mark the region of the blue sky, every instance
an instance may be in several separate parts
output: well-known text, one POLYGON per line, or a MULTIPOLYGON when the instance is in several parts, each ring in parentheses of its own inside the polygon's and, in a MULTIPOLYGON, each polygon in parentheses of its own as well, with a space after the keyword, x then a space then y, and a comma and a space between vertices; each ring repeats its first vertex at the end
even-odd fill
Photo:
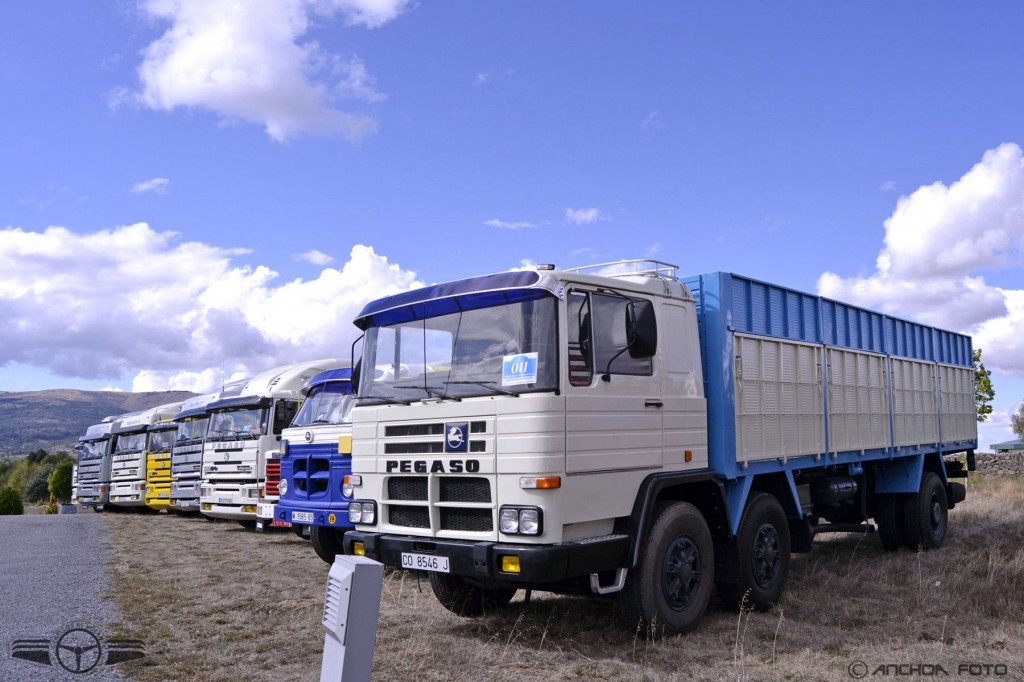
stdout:
POLYGON ((57 387, 202 390, 230 376, 324 354, 346 357, 355 330, 347 323, 368 299, 413 286, 548 261, 566 267, 621 258, 654 257, 678 264, 684 274, 729 270, 973 334, 995 376, 997 414, 980 432, 983 443, 1009 440, 1008 417, 1024 397, 1024 153, 1024 93, 1010 75, 1024 62, 1024 4, 919 2, 810 3, 406 2, 399 0, 282 0, 275 2, 69 0, 0 4, 0 316, 0 391, 57 387))

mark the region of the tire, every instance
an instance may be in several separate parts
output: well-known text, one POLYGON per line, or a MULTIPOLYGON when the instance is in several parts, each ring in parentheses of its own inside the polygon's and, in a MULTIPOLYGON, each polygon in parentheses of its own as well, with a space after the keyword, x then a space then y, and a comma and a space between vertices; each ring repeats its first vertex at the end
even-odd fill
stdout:
POLYGON ((943 545, 948 527, 948 502, 945 488, 939 476, 931 471, 924 471, 919 492, 907 497, 904 508, 904 529, 906 546, 914 550, 939 548, 943 545))
POLYGON ((655 637, 688 632, 696 628, 707 608, 714 587, 714 549, 711 534, 706 521, 698 509, 689 503, 679 502, 666 506, 656 518, 646 538, 642 538, 643 546, 637 566, 629 572, 625 587, 618 595, 619 618, 626 629, 655 637))
POLYGON ((302 524, 297 524, 293 523, 291 527, 293 533, 301 539, 305 540, 309 540, 310 527, 302 524))
POLYGON ((252 520, 241 520, 237 522, 241 526, 249 530, 255 530, 257 522, 252 520))
POLYGON ((906 541, 904 526, 904 496, 895 494, 883 494, 878 496, 876 503, 875 516, 879 537, 885 551, 890 552, 895 551, 904 545, 906 541))
POLYGON ((344 554, 343 543, 343 538, 344 532, 332 527, 320 526, 310 526, 310 540, 314 550, 319 557, 328 564, 333 565, 336 555, 344 554))
POLYGON ((497 588, 487 589, 468 585, 461 576, 430 572, 429 579, 434 595, 445 608, 455 614, 464 617, 478 617, 487 612, 503 608, 512 600, 517 590, 513 588, 497 588))
POLYGON ((748 500, 736 539, 736 583, 722 583, 718 584, 719 596, 724 606, 733 610, 748 609, 767 611, 774 607, 781 598, 787 578, 791 547, 788 521, 781 505, 775 497, 766 493, 754 493, 748 500))

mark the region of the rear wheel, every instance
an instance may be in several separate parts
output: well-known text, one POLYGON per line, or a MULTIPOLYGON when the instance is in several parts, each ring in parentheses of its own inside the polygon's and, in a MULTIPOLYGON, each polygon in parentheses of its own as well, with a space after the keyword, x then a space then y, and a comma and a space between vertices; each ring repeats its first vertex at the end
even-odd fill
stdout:
POLYGON ((788 522, 781 505, 775 497, 766 493, 755 493, 749 499, 736 537, 737 583, 719 583, 719 594, 723 605, 731 609, 750 608, 759 611, 770 610, 781 598, 787 577, 790 554, 790 538, 788 522))
POLYGON ((941 547, 944 542, 948 525, 948 502, 945 489, 939 476, 931 471, 926 471, 923 476, 919 492, 906 498, 904 509, 904 521, 905 543, 911 549, 929 549, 941 547))
POLYGON ((887 551, 894 551, 903 546, 906 540, 904 529, 904 497, 896 494, 884 494, 879 496, 876 502, 875 518, 878 528, 878 532, 883 548, 887 551))
POLYGON ((624 589, 617 595, 620 617, 625 627, 656 637, 666 634, 678 634, 688 632, 697 626, 707 607, 714 583, 714 551, 711 534, 705 519, 698 509, 689 503, 677 502, 664 507, 652 526, 644 545, 638 565, 629 573, 624 589))
POLYGON ((310 526, 310 539, 315 552, 325 562, 333 565, 336 555, 344 554, 343 543, 343 538, 344 532, 332 527, 322 526, 310 526))
POLYGON ((517 590, 513 588, 496 588, 486 589, 470 585, 460 576, 431 572, 429 576, 431 587, 438 601, 451 612, 464 617, 476 617, 505 606, 512 600, 517 590))

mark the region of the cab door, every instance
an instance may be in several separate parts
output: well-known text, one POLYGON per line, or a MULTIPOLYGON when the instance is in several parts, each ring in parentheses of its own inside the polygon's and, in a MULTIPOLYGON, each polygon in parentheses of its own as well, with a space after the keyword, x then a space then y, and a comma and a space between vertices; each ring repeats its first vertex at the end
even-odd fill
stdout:
POLYGON ((644 301, 610 293, 593 291, 580 288, 567 293, 567 345, 564 365, 567 369, 566 396, 566 474, 653 468, 661 468, 663 460, 663 400, 653 358, 632 358, 629 348, 627 317, 630 301, 644 301))

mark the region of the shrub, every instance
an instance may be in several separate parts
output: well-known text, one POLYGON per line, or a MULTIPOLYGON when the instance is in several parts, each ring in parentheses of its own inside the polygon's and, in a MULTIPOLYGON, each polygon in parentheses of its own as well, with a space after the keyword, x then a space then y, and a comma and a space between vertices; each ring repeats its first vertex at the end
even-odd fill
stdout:
POLYGON ((36 503, 46 501, 50 493, 48 485, 48 479, 52 469, 48 467, 39 470, 30 477, 24 489, 24 499, 30 503, 36 503))
POLYGON ((44 514, 59 514, 59 506, 55 497, 51 493, 49 501, 44 510, 44 514))
POLYGON ((65 460, 58 464, 47 479, 48 489, 52 497, 62 504, 68 503, 71 497, 73 481, 72 482, 73 464, 71 460, 65 460))
POLYGON ((9 487, 0 490, 0 515, 20 515, 24 513, 24 509, 21 495, 16 489, 9 487))

